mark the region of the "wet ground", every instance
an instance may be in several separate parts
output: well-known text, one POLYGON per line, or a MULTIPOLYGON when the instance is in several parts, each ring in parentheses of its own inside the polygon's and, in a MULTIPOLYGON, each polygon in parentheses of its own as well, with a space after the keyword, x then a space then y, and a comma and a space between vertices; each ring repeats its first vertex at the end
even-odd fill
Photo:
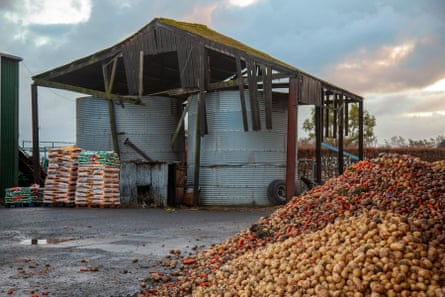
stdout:
POLYGON ((0 208, 0 296, 82 296, 132 296, 141 289, 140 283, 149 277, 150 272, 162 269, 159 263, 172 250, 181 250, 182 254, 193 253, 194 249, 220 242, 257 221, 260 217, 269 215, 274 209, 215 209, 209 210, 173 209, 124 209, 66 208, 33 207, 35 208, 0 208))

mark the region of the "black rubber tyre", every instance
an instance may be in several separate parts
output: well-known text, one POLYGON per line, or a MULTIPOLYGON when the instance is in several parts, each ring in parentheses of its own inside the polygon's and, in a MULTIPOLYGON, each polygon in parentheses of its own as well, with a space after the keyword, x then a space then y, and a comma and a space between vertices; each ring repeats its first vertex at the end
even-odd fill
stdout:
POLYGON ((287 203, 286 196, 286 182, 283 180, 273 180, 269 185, 267 191, 269 201, 276 205, 283 204, 287 203))

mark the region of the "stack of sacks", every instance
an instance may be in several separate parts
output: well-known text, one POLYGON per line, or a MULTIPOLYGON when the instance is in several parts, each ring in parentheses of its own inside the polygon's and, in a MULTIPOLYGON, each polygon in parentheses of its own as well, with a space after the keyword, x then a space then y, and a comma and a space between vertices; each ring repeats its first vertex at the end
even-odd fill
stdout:
POLYGON ((30 188, 22 187, 12 187, 14 188, 9 188, 5 189, 5 204, 8 205, 18 205, 27 204, 32 202, 30 188))
POLYGON ((120 205, 119 177, 120 171, 120 164, 118 155, 111 151, 103 151, 93 152, 83 151, 79 157, 79 167, 78 174, 79 178, 77 183, 75 200, 76 206, 99 206, 108 207, 120 205))
POLYGON ((52 149, 48 151, 48 158, 49 162, 48 166, 47 177, 45 183, 45 187, 43 201, 45 203, 55 203, 73 204, 75 195, 79 154, 81 153, 82 149, 74 146, 70 146, 68 147, 52 149))
POLYGON ((41 205, 41 204, 43 201, 43 188, 39 188, 41 187, 37 184, 32 184, 30 188, 30 194, 32 203, 36 205, 41 205))

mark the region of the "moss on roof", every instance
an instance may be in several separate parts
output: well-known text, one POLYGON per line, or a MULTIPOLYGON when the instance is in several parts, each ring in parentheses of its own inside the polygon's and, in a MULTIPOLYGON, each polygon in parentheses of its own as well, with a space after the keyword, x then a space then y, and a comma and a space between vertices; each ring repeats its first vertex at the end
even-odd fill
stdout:
POLYGON ((155 20, 166 25, 180 29, 199 36, 204 38, 229 47, 242 51, 250 55, 266 59, 292 70, 297 70, 296 68, 277 59, 265 53, 255 49, 236 40, 215 31, 202 24, 177 21, 172 19, 164 18, 157 18, 155 20))

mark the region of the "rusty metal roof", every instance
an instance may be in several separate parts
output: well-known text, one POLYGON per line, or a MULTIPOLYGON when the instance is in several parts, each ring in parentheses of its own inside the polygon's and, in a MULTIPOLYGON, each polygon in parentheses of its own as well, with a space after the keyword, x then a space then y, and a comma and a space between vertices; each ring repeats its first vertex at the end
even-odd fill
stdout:
MULTIPOLYGON (((254 78, 255 82, 267 84, 263 78, 266 72, 272 75, 267 80, 273 80, 298 76, 305 78, 309 87, 308 95, 318 96, 317 88, 324 88, 333 92, 338 92, 354 100, 362 100, 362 97, 302 71, 269 55, 215 31, 202 24, 189 23, 163 18, 155 18, 140 30, 124 40, 110 47, 56 68, 34 76, 33 80, 36 85, 70 90, 99 97, 137 102, 139 97, 156 94, 165 94, 173 96, 187 95, 203 88, 208 91, 231 88, 237 88, 240 83, 251 86, 246 77, 254 78)), ((282 88, 283 84, 276 86, 282 88)))

